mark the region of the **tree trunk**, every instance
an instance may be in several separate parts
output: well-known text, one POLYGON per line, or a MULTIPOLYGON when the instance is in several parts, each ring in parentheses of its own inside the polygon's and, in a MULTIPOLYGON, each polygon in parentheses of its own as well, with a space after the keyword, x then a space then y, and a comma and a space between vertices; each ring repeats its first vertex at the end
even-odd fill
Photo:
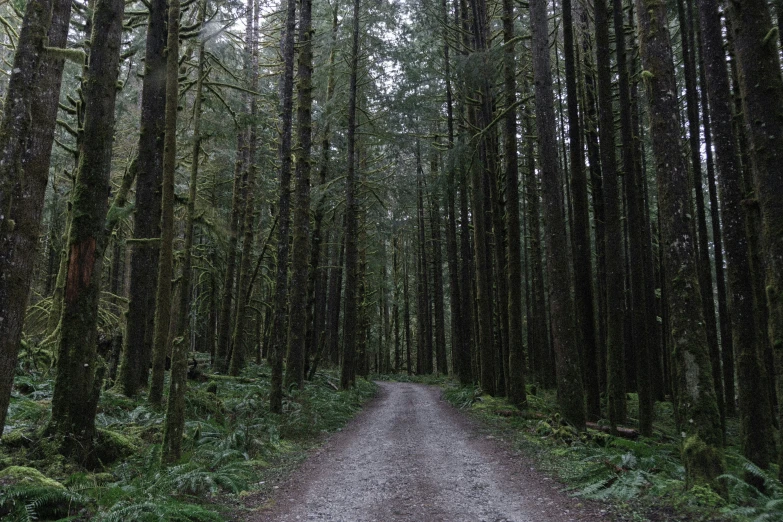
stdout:
MULTIPOLYGON (((738 384, 743 455, 761 468, 766 468, 770 462, 769 441, 772 426, 768 414, 769 406, 762 379, 757 378, 762 373, 759 354, 761 344, 755 328, 754 317, 758 313, 754 301, 745 219, 742 205, 743 193, 741 168, 732 125, 731 95, 728 76, 725 65, 726 57, 723 47, 722 30, 717 0, 702 0, 698 3, 703 47, 703 63, 713 131, 721 194, 723 231, 725 241, 729 296, 732 313, 732 337, 736 351, 739 375, 738 384)), ((723 350, 733 350, 732 345, 724 343, 723 350)))
POLYGON ((440 194, 438 188, 439 179, 438 153, 433 150, 431 165, 432 189, 430 196, 430 204, 431 210, 430 219, 433 259, 433 287, 434 311, 435 354, 438 374, 443 375, 448 375, 448 365, 446 349, 444 287, 441 236, 440 203, 439 205, 440 194))
MULTIPOLYGON (((171 354, 170 337, 169 333, 172 311, 172 294, 174 259, 174 190, 177 161, 176 152, 177 111, 178 99, 179 19, 179 7, 178 0, 169 0, 166 55, 167 59, 166 77, 165 130, 163 165, 163 176, 161 218, 160 228, 161 232, 153 345, 152 374, 148 401, 155 406, 161 406, 163 394, 166 357, 171 354), (175 19, 172 13, 177 14, 175 19)), ((165 444, 162 456, 164 463, 168 457, 165 444)), ((174 368, 172 364, 172 381, 174 381, 174 368)), ((177 439, 176 446, 181 443, 177 439)))
POLYGON ((343 352, 341 372, 341 388, 348 389, 354 384, 354 377, 357 341, 356 337, 359 332, 358 271, 358 216, 356 169, 356 128, 357 84, 359 53, 360 0, 354 0, 353 9, 348 109, 347 148, 347 172, 345 186, 346 207, 345 214, 345 302, 343 329, 343 352))
POLYGON ((716 487, 715 478, 722 473, 722 431, 712 378, 708 343, 703 321, 703 311, 696 264, 694 239, 691 233, 687 176, 681 143, 672 50, 667 26, 666 5, 655 0, 636 0, 642 61, 645 70, 642 75, 647 85, 651 133, 657 176, 661 226, 661 242, 667 289, 669 326, 673 343, 673 358, 675 367, 677 408, 679 419, 685 419, 679 428, 684 432, 682 451, 688 487, 704 482, 716 487))
POLYGON ((681 43, 683 56, 686 90, 686 100, 692 180, 696 206, 697 248, 697 266, 704 310, 704 315, 717 402, 721 417, 721 424, 725 433, 725 405, 720 352, 712 282, 712 272, 708 244, 701 163, 701 148, 698 103, 698 96, 696 90, 696 71, 694 54, 692 18, 690 9, 686 10, 683 0, 677 0, 681 31, 681 43))
MULTIPOLYGON (((765 269, 765 283, 768 312, 769 339, 775 359, 778 403, 783 397, 783 287, 783 182, 780 175, 780 166, 783 162, 783 86, 777 44, 767 2, 760 0, 749 0, 741 2, 730 0, 728 11, 739 73, 739 82, 743 103, 743 110, 751 144, 750 155, 753 167, 756 201, 761 211, 761 232, 765 269)), ((783 463, 783 443, 779 449, 779 463, 783 463)), ((783 465, 778 473, 783 477, 783 465)))
POLYGON ((137 162, 138 171, 136 185, 133 240, 130 255, 130 275, 129 298, 123 349, 118 379, 119 388, 127 397, 135 396, 139 389, 148 386, 149 368, 152 357, 152 344, 154 328, 157 270, 150 268, 158 266, 159 245, 155 240, 160 237, 161 191, 165 115, 166 61, 165 55, 167 2, 163 0, 151 0, 149 9, 141 102, 141 115, 137 162))
POLYGON ((298 51, 298 85, 297 123, 298 133, 297 156, 295 175, 295 200, 292 259, 292 275, 290 297, 290 310, 288 340, 288 352, 285 382, 287 390, 293 383, 301 390, 304 384, 304 368, 307 314, 306 306, 308 275, 308 261, 310 253, 310 179, 311 164, 310 157, 312 139, 311 111, 312 99, 312 29, 311 22, 312 0, 301 0, 298 51))
POLYGON ((639 429, 643 436, 652 436, 653 403, 649 356, 650 352, 649 344, 654 335, 647 330, 647 314, 651 312, 646 309, 646 287, 644 261, 644 204, 642 187, 646 180, 637 167, 633 138, 632 109, 624 27, 623 0, 613 0, 613 13, 619 77, 619 99, 622 147, 622 154, 627 223, 629 232, 628 239, 630 255, 629 274, 631 281, 631 314, 633 338, 636 349, 636 361, 637 389, 639 400, 639 429))
MULTIPOLYGON (((257 217, 255 201, 257 167, 256 162, 258 109, 256 95, 247 92, 249 124, 245 130, 247 134, 245 203, 243 231, 244 235, 241 254, 237 295, 236 315, 231 342, 231 355, 229 367, 229 374, 236 377, 244 367, 247 354, 245 335, 247 319, 247 308, 251 297, 254 277, 250 275, 253 255, 254 225, 257 217)), ((245 69, 249 82, 250 90, 254 93, 258 91, 258 4, 249 0, 246 17, 246 62, 245 69)))
POLYGON ((563 0, 562 5, 565 58, 565 65, 571 181, 571 198, 573 209, 573 251, 574 275, 574 292, 579 344, 581 348, 586 400, 586 413, 590 419, 596 420, 601 417, 595 329, 595 314, 593 301, 592 260, 587 180, 585 176, 583 150, 581 140, 582 128, 580 124, 576 80, 574 48, 574 33, 571 0, 563 0))
MULTIPOLYGON (((183 271, 180 283, 180 295, 177 331, 171 347, 171 365, 169 394, 167 403, 161 459, 164 465, 175 463, 181 459, 183 434, 185 425, 185 397, 187 386, 187 357, 189 345, 185 336, 188 329, 188 320, 187 313, 190 291, 191 267, 191 251, 193 243, 193 224, 195 217, 195 206, 200 140, 201 97, 205 64, 203 39, 199 46, 199 53, 194 108, 194 144, 192 158, 188 205, 188 216, 186 224, 183 266, 183 271)), ((180 0, 169 0, 168 15, 166 104, 166 130, 164 160, 164 180, 168 180, 170 169, 172 181, 176 168, 176 136, 177 108, 179 100, 179 84, 178 80, 179 62, 180 0)), ((199 25, 203 27, 206 14, 206 0, 201 0, 198 13, 199 25)))
POLYGON ((552 325, 552 341, 556 359, 558 390, 558 400, 563 418, 580 430, 584 430, 585 420, 584 394, 573 313, 574 305, 571 294, 563 199, 562 178, 557 163, 554 106, 548 38, 547 9, 545 0, 531 0, 530 5, 535 87, 536 119, 541 166, 545 224, 545 237, 547 252, 547 267, 550 299, 549 303, 552 325))
POLYGON ((290 191, 292 152, 293 91, 294 47, 294 34, 296 23, 296 0, 287 0, 285 28, 281 40, 281 54, 285 68, 280 79, 280 138, 279 151, 280 173, 279 203, 278 207, 279 217, 276 276, 275 281, 273 338, 270 353, 271 379, 270 408, 273 413, 282 413, 283 356, 287 346, 288 324, 286 320, 288 312, 288 277, 290 218, 290 191))
POLYGON ((69 262, 66 282, 56 377, 52 402, 51 429, 61 441, 62 453, 90 465, 98 397, 102 372, 99 368, 96 351, 97 326, 101 273, 105 243, 105 226, 114 125, 114 112, 118 78, 124 4, 123 0, 98 0, 94 12, 89 65, 83 85, 86 109, 82 132, 84 146, 81 155, 72 201, 73 216, 68 239, 69 262))
POLYGON ((624 337, 623 332, 625 300, 623 265, 623 253, 621 249, 623 232, 620 216, 618 178, 615 151, 614 115, 612 105, 610 54, 604 51, 609 49, 609 10, 605 0, 595 0, 595 21, 596 45, 601 51, 597 53, 597 76, 599 115, 599 127, 605 234, 606 270, 607 398, 610 424, 614 427, 625 422, 626 416, 624 365, 624 337))
MULTIPOLYGON (((0 322, 0 435, 2 435, 9 403, 34 265, 28 261, 36 250, 46 187, 49 176, 50 161, 64 60, 56 56, 43 53, 36 57, 24 56, 14 57, 14 68, 20 70, 9 80, 7 99, 13 98, 12 87, 24 90, 23 99, 18 102, 22 105, 28 104, 29 117, 14 120, 13 112, 23 108, 6 100, 0 139, 13 148, 24 139, 22 127, 28 126, 26 144, 19 157, 5 168, 24 170, 25 184, 12 181, 21 173, 4 172, 2 176, 0 198, 12 198, 13 205, 8 215, 14 222, 13 230, 6 234, 5 218, 0 218, 0 299, 2 315, 0 322), (27 83, 31 76, 35 78, 34 83, 27 83), (35 89, 25 89, 31 85, 35 85, 35 89)), ((48 25, 48 46, 65 48, 70 16, 71 0, 59 0, 54 3, 49 26, 47 6, 52 9, 51 3, 45 0, 26 4, 30 15, 25 17, 17 45, 17 54, 25 55, 40 46, 48 25)), ((7 209, 10 202, 0 199, 0 209, 7 209)))
MULTIPOLYGON (((729 313, 727 291, 724 269, 723 237, 716 185, 715 168, 712 149, 712 124, 708 101, 707 88, 707 80, 705 74, 703 45, 701 34, 701 27, 696 23, 699 35, 699 63, 700 101, 703 115, 708 185, 711 213, 711 223, 714 248, 719 321, 721 341, 721 359, 722 363, 726 416, 734 418, 737 414, 736 407, 735 362, 733 337, 729 313)), ((729 115, 729 130, 731 127, 731 120, 729 115)))

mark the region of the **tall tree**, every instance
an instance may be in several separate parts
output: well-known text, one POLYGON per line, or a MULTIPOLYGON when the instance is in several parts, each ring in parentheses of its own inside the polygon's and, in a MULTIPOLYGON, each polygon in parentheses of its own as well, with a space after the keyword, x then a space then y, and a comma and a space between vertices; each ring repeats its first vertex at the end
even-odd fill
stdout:
POLYGON ((561 413, 564 419, 579 429, 583 429, 585 424, 584 392, 579 357, 575 341, 576 335, 568 265, 562 178, 558 162, 552 81, 548 39, 547 4, 545 0, 531 0, 530 9, 533 50, 533 67, 535 86, 536 125, 538 133, 539 155, 542 174, 542 188, 544 207, 544 224, 547 253, 547 272, 549 288, 549 307, 552 324, 552 342, 556 358, 558 395, 561 413))
POLYGON ((292 155, 294 59, 295 55, 294 42, 296 19, 296 0, 287 0, 285 24, 280 46, 283 60, 283 73, 280 79, 280 141, 278 150, 280 169, 280 184, 278 205, 279 219, 276 276, 275 280, 273 337, 269 360, 272 370, 270 401, 270 409, 275 413, 282 413, 283 358, 287 343, 288 324, 286 320, 288 309, 288 276, 290 221, 290 190, 292 155))
MULTIPOLYGON (((783 366, 783 235, 783 181, 780 175, 780 166, 783 162, 783 87, 778 50, 768 4, 762 0, 750 0, 741 2, 730 0, 728 12, 737 61, 745 124, 748 130, 756 200, 761 212, 761 233, 765 267, 765 283, 769 320, 769 338, 775 358, 778 403, 783 396, 783 377, 780 371, 783 366)), ((779 463, 783 463, 783 443, 779 455, 779 463)), ((783 465, 779 474, 783 475, 783 465)))
MULTIPOLYGON (((32 1, 27 4, 26 13, 17 43, 17 54, 14 58, 14 69, 9 80, 6 97, 17 102, 4 102, 3 124, 0 128, 0 151, 13 153, 3 157, 11 159, 0 176, 0 209, 6 209, 0 219, 0 307, 3 316, 0 322, 0 436, 4 426, 9 403, 34 265, 28 261, 32 253, 36 251, 45 191, 49 177, 50 160, 58 106, 64 59, 55 54, 40 53, 41 41, 45 34, 48 15, 45 11, 47 3, 32 1), (26 144, 19 158, 15 158, 19 141, 26 144), (19 119, 15 111, 29 110, 29 115, 19 119), (19 168, 24 172, 25 183, 19 183, 19 168), (13 91, 24 89, 23 98, 16 97, 13 91), (15 226, 6 228, 5 219, 12 219, 15 226), (40 52, 36 57, 26 55, 31 52, 40 52), (12 203, 2 198, 13 198, 12 203), (22 109, 27 102, 30 108, 22 109), (25 132, 24 126, 31 127, 25 132)), ((53 3, 48 35, 48 45, 55 48, 64 48, 66 43, 71 9, 71 0, 59 0, 53 3)))
POLYGON ((90 460, 95 430, 95 418, 102 377, 96 353, 98 306, 104 250, 106 245, 105 226, 115 118, 114 111, 117 91, 124 5, 123 0, 98 0, 94 11, 90 41, 89 65, 86 69, 83 95, 86 108, 83 126, 83 145, 71 204, 73 213, 68 239, 68 266, 54 391, 50 429, 60 439, 62 452, 86 463, 90 460))
POLYGON ((639 400, 639 421, 640 431, 646 436, 652 435, 653 407, 650 356, 649 346, 652 332, 648 331, 647 308, 645 277, 649 275, 644 268, 645 245, 644 236, 645 229, 643 188, 645 181, 636 161, 636 147, 633 137, 632 110, 631 93, 627 61, 623 9, 623 0, 613 0, 613 17, 617 57, 623 171, 628 231, 629 264, 628 268, 631 281, 631 317, 637 367, 637 389, 639 400))
POLYGON ((571 0, 562 0, 563 35, 565 52, 565 65, 570 165, 570 181, 573 218, 573 247, 574 265, 580 268, 574 270, 574 290, 579 344, 582 348, 582 360, 586 399, 587 415, 594 419, 600 418, 600 392, 598 376, 593 283, 592 278, 592 258, 587 185, 581 136, 582 128, 579 115, 578 98, 576 83, 576 67, 573 19, 571 0))
POLYGON ((247 355, 245 330, 247 325, 247 310, 252 291, 251 273, 255 224, 257 215, 255 202, 257 167, 257 146, 258 106, 256 93, 258 89, 258 52, 257 45, 258 31, 257 27, 259 6, 255 2, 249 0, 246 15, 245 72, 250 92, 246 96, 248 124, 245 130, 246 139, 245 160, 245 174, 243 240, 240 258, 235 317, 230 352, 229 374, 235 376, 244 368, 247 355))
POLYGON ((354 0, 353 10, 348 101, 348 125, 346 137, 347 145, 347 171, 345 183, 345 297, 341 374, 341 388, 346 389, 354 385, 359 312, 358 287, 359 283, 358 248, 358 213, 356 170, 357 84, 359 57, 360 0, 354 0))
POLYGON ((606 256, 605 262, 606 275, 607 375, 607 397, 610 423, 614 426, 625 421, 626 417, 624 362, 625 345, 623 332, 625 300, 622 245, 622 226, 620 213, 619 188, 615 149, 614 111, 612 105, 611 72, 610 56, 609 9, 606 0, 596 0, 594 4, 595 8, 596 47, 602 51, 597 53, 597 78, 599 113, 599 129, 603 195, 606 256))
POLYGON ((297 157, 295 175, 295 199, 292 262, 292 271, 288 341, 288 353, 285 384, 287 388, 294 384, 301 390, 304 382, 306 328, 301 327, 307 320, 306 308, 310 238, 310 177, 311 165, 310 156, 312 139, 311 120, 312 90, 312 25, 311 20, 312 0, 301 0, 299 30, 297 126, 298 130, 297 157))
POLYGON ((508 237, 508 308, 509 312, 508 335, 509 340, 508 355, 509 378, 507 384, 509 401, 518 406, 526 406, 525 372, 526 370, 523 340, 522 303, 522 269, 521 236, 519 200, 519 169, 517 149, 516 69, 514 38, 514 13, 512 0, 503 0, 504 61, 504 81, 506 112, 504 124, 505 184, 506 202, 506 213, 505 218, 508 237))
POLYGON ((147 386, 152 355, 157 279, 157 271, 150 268, 158 267, 162 187, 162 166, 164 149, 166 68, 166 0, 150 0, 145 46, 144 73, 141 97, 140 131, 138 146, 136 191, 133 238, 131 242, 129 299, 123 349, 118 379, 118 387, 127 396, 134 396, 140 388, 147 386))
POLYGON ((667 23, 666 6, 654 0, 636 0, 644 78, 647 86, 650 126, 657 178, 663 262, 666 278, 669 321, 675 367, 679 429, 685 434, 682 449, 688 486, 705 483, 715 484, 715 479, 723 471, 722 431, 712 378, 709 350, 704 323, 695 254, 695 244, 690 221, 687 174, 681 142, 672 51, 667 23))
POLYGON ((746 233, 745 211, 742 204, 743 195, 741 167, 732 126, 732 103, 717 0, 701 0, 698 5, 703 45, 703 55, 706 84, 709 101, 721 195, 723 232, 725 241, 726 261, 734 347, 724 341, 723 350, 736 350, 739 377, 738 382, 743 455, 762 468, 769 464, 768 441, 772 426, 768 414, 769 406, 761 375, 760 353, 761 337, 756 330, 754 318, 759 312, 758 303, 754 303, 751 268, 746 233))
MULTIPOLYGON (((187 361, 188 345, 182 335, 187 326, 186 314, 182 313, 177 323, 178 336, 174 340, 171 350, 171 365, 169 395, 167 403, 161 459, 166 464, 177 462, 181 458, 182 442, 185 423, 185 395, 187 387, 187 361)), ((169 0, 168 9, 166 87, 166 130, 164 148, 164 182, 163 195, 165 203, 169 195, 173 201, 173 184, 177 160, 177 141, 176 137, 179 96, 179 48, 180 26, 180 0, 169 0), (165 186, 171 180, 171 189, 165 186)), ((192 246, 194 205, 196 193, 194 176, 191 180, 191 186, 186 241, 186 257, 190 257, 190 247, 192 246)), ((187 275, 183 274, 180 289, 180 303, 189 293, 190 266, 187 266, 187 275)), ((200 107, 200 90, 203 86, 203 48, 199 58, 197 95, 197 103, 200 107)), ((169 225, 173 232, 173 214, 171 226, 166 223, 168 209, 163 206, 162 241, 166 241, 169 225)), ((199 11, 200 25, 203 25, 205 14, 205 0, 201 1, 199 11)), ((166 262, 169 252, 164 253, 162 242, 161 263, 166 262)), ((158 349, 158 324, 156 319, 155 349, 158 349)), ((164 275, 162 268, 159 272, 159 282, 164 275)), ((196 165, 198 158, 198 149, 194 158, 196 165)), ((168 258, 168 262, 173 266, 173 258, 168 258)), ((167 337, 164 341, 164 346, 169 345, 167 337)), ((171 309, 171 303, 166 303, 166 308, 171 309)), ((162 303, 158 300, 158 312, 162 303)), ((197 126, 195 131, 200 131, 197 126)))

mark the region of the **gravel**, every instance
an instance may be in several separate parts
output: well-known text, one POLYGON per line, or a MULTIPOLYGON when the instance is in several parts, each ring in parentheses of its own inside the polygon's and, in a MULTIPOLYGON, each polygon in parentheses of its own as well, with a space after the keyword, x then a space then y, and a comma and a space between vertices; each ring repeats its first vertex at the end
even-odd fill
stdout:
POLYGON ((563 487, 535 470, 525 457, 511 452, 500 441, 481 433, 473 422, 441 399, 439 388, 419 384, 382 382, 378 397, 343 431, 334 436, 296 471, 290 479, 276 490, 271 499, 246 520, 252 521, 433 522, 485 521, 490 522, 554 522, 610 520, 610 516, 597 505, 579 501, 560 491, 563 487))

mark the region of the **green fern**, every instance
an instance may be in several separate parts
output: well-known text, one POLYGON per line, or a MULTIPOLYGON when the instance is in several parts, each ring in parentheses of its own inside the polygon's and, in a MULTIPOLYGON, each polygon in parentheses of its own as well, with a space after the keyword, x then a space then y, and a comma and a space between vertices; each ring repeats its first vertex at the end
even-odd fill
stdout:
POLYGON ((100 514, 93 519, 97 522, 156 522, 160 521, 207 522, 220 521, 224 519, 216 513, 199 505, 181 502, 171 499, 166 500, 156 499, 136 502, 126 501, 117 502, 109 511, 100 514))
POLYGON ((726 510, 728 514, 746 518, 755 521, 783 521, 783 485, 771 471, 764 470, 746 459, 734 455, 733 457, 739 460, 742 477, 729 473, 722 475, 717 479, 724 481, 728 488, 733 503, 737 506, 726 510))
POLYGON ((0 489, 0 511, 10 511, 3 520, 16 521, 27 521, 38 520, 43 513, 49 516, 60 516, 69 514, 72 509, 80 508, 88 504, 88 498, 80 493, 62 487, 46 486, 26 484, 14 484, 0 489))

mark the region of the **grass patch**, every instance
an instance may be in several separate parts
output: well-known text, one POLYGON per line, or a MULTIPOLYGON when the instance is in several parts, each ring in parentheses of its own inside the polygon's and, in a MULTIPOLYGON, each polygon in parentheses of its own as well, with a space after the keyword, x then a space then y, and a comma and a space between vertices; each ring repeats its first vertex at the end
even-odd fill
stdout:
POLYGON ((87 473, 58 456, 54 444, 41 435, 50 415, 52 387, 51 379, 29 374, 19 378, 13 392, 8 423, 0 447, 0 520, 58 520, 139 521, 156 520, 187 521, 219 521, 247 495, 262 488, 266 478, 301 461, 309 447, 322 440, 322 435, 340 428, 359 411, 363 403, 375 395, 376 385, 360 379, 353 390, 338 392, 333 384, 340 379, 335 371, 320 371, 301 391, 292 390, 285 397, 283 415, 269 413, 269 369, 264 366, 251 366, 239 377, 212 376, 204 382, 190 382, 186 399, 186 421, 182 463, 166 468, 160 466, 160 455, 164 414, 147 406, 145 397, 130 399, 109 389, 103 392, 98 409, 96 449, 104 466, 96 473, 87 473))

